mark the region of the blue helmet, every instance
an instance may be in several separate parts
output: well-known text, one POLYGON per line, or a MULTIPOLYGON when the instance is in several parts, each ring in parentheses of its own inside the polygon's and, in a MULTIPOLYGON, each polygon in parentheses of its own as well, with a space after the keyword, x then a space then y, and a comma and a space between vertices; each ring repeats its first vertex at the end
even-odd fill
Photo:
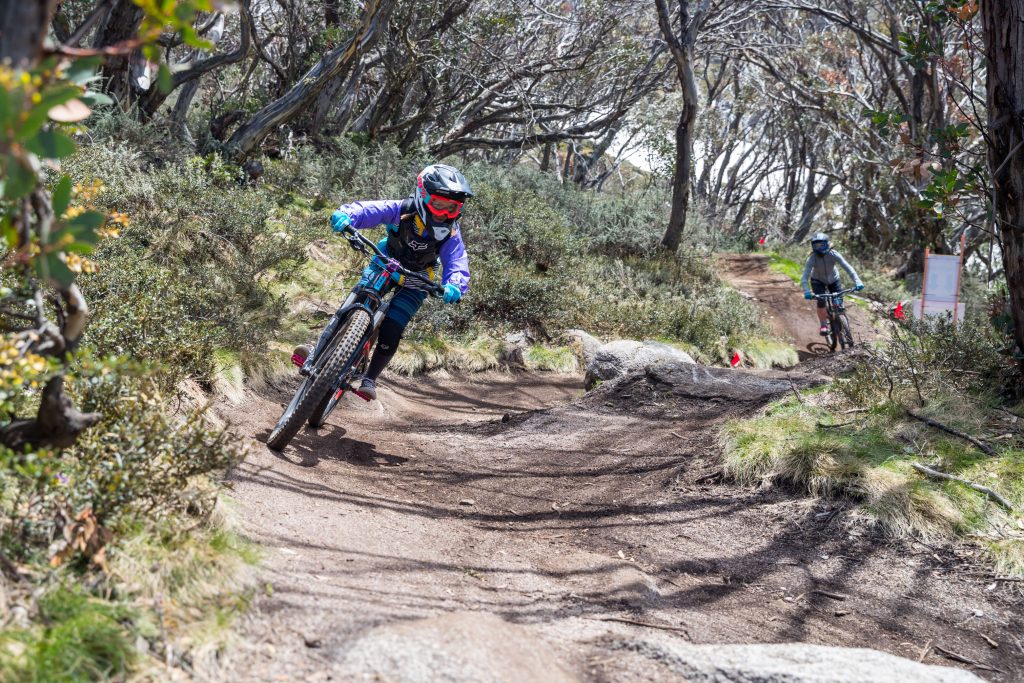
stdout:
POLYGON ((821 254, 827 253, 831 248, 829 237, 825 233, 819 232, 812 235, 810 239, 811 246, 814 252, 821 254))

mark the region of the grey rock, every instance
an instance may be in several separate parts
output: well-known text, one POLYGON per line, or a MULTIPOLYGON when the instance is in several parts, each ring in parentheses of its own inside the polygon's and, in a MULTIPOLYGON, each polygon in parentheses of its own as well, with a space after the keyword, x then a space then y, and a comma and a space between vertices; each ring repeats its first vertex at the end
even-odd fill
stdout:
POLYGON ((704 399, 719 398, 740 401, 761 401, 793 391, 794 386, 798 389, 820 385, 829 381, 826 377, 793 372, 748 370, 705 366, 668 359, 660 359, 645 366, 642 371, 647 381, 668 391, 677 397, 704 399))
POLYGON ((614 379, 633 371, 642 371, 646 366, 659 361, 665 361, 673 363, 694 365, 695 361, 690 355, 670 345, 654 341, 617 340, 602 345, 597 348, 592 359, 588 361, 585 382, 588 390, 601 381, 614 379))
POLYGON ((457 612, 433 618, 390 624, 374 629, 356 641, 345 652, 339 653, 341 681, 390 681, 396 683, 515 683, 523 682, 578 683, 577 677, 561 663, 549 646, 525 627, 507 622, 496 615, 482 612, 457 612))
POLYGON ((911 681, 918 683, 982 683, 982 679, 969 672, 948 667, 927 665, 886 653, 869 649, 832 647, 797 643, 787 644, 723 645, 694 645, 666 639, 622 641, 612 648, 632 652, 654 661, 689 683, 893 683, 911 681))
POLYGON ((508 334, 504 339, 503 344, 503 356, 507 363, 514 367, 525 368, 525 353, 536 340, 526 331, 521 331, 508 334))
POLYGON ((564 331, 563 335, 567 340, 580 359, 584 366, 588 366, 594 359, 602 343, 599 339, 580 329, 572 329, 564 331))

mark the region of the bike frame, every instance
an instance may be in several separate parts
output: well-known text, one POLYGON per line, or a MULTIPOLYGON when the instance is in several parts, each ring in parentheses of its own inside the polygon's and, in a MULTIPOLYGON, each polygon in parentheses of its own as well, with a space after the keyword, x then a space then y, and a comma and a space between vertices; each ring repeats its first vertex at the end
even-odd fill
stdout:
POLYGON ((825 301, 826 309, 830 321, 834 319, 837 314, 845 311, 845 307, 840 308, 836 302, 845 295, 855 291, 855 288, 850 288, 834 293, 828 292, 821 294, 814 294, 814 298, 825 301))
MULTIPOLYGON (((844 349, 848 343, 835 336, 841 334, 842 330, 837 328, 841 327, 841 322, 838 317, 845 312, 845 306, 841 307, 836 302, 845 295, 855 291, 855 288, 849 288, 835 293, 829 292, 821 294, 815 294, 814 298, 825 302, 826 311, 829 322, 830 330, 826 339, 828 339, 830 348, 834 351, 835 347, 837 343, 841 344, 844 349)), ((850 342, 852 345, 852 331, 848 330, 850 342)))
POLYGON ((412 271, 406 269, 396 260, 386 255, 372 242, 357 232, 349 230, 344 235, 354 249, 365 254, 373 254, 384 267, 367 284, 357 284, 332 317, 302 369, 304 375, 315 367, 323 351, 330 346, 330 342, 341 328, 353 310, 364 309, 371 318, 371 324, 360 342, 361 356, 348 365, 335 388, 336 400, 346 390, 351 388, 346 382, 353 369, 359 366, 366 357, 391 304, 391 297, 386 298, 398 285, 399 276, 416 279, 426 284, 428 293, 438 297, 443 291, 442 287, 412 271))

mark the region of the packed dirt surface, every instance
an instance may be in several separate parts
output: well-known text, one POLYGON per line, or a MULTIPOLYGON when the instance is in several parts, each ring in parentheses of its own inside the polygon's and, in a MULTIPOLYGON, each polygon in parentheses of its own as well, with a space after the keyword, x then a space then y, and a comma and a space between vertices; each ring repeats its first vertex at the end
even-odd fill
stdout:
MULTIPOLYGON (((788 277, 770 270, 768 256, 759 254, 724 254, 718 257, 723 269, 722 277, 739 291, 753 300, 761 310, 763 319, 769 323, 777 336, 791 342, 797 350, 801 360, 829 353, 828 348, 819 334, 813 302, 805 300, 801 289, 788 277)), ((847 312, 857 344, 874 339, 877 335, 867 314, 860 306, 850 303, 852 299, 848 296, 847 312)))
MULTIPOLYGON (((523 373, 388 379, 374 404, 347 396, 324 429, 301 431, 284 454, 274 453, 261 444, 297 384, 297 376, 223 402, 220 411, 252 445, 252 455, 232 476, 245 533, 266 548, 259 599, 242 624, 242 641, 209 677, 235 681, 565 681, 786 680, 793 670, 829 674, 813 680, 975 680, 965 669, 994 681, 1024 680, 1020 584, 994 580, 980 555, 968 548, 890 542, 845 507, 776 488, 748 489, 721 480, 717 432, 724 421, 750 414, 784 393, 825 381, 819 374, 750 372, 677 363, 653 366, 583 394, 582 377, 523 373), (877 649, 911 660, 888 660, 881 653, 782 649, 747 650, 704 644, 803 643, 877 649), (874 673, 845 676, 861 664, 877 660, 874 673), (757 671, 724 672, 728 662, 757 671)), ((822 351, 810 306, 791 281, 769 271, 765 257, 725 257, 728 278, 761 304, 778 332, 795 340, 806 358, 822 351)), ((871 328, 855 307, 851 316, 862 337, 871 328)))
POLYGON ((1021 680, 1024 663, 1019 585, 993 581, 981 557, 966 549, 888 542, 842 507, 776 489, 749 490, 720 480, 716 434, 723 421, 752 412, 774 397, 815 378, 684 366, 665 372, 640 373, 583 395, 581 378, 538 374, 389 379, 374 404, 348 398, 322 430, 303 430, 282 455, 261 445, 296 384, 296 377, 219 409, 253 445, 252 455, 232 476, 245 532, 266 548, 260 596, 242 624, 242 642, 229 653, 217 678, 234 681, 699 681, 681 663, 681 650, 693 643, 806 643, 872 648, 929 664, 968 669, 990 681, 1021 680))

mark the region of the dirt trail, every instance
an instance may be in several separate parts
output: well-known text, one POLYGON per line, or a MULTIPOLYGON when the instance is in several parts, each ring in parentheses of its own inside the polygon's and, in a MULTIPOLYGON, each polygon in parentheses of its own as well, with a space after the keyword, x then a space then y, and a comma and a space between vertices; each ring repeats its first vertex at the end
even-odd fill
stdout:
MULTIPOLYGON (((802 361, 811 356, 826 354, 828 350, 817 330, 813 303, 805 300, 800 289, 789 277, 770 270, 768 256, 759 254, 724 254, 718 258, 723 268, 723 278, 738 290, 751 298, 761 309, 764 320, 768 321, 778 336, 791 342, 796 348, 802 361)), ((848 305, 848 315, 857 343, 873 339, 877 336, 865 311, 857 305, 848 305)))
POLYGON ((719 481, 715 435, 723 421, 758 409, 769 396, 739 389, 725 376, 705 372, 702 385, 680 388, 650 376, 605 385, 583 397, 581 378, 535 374, 390 379, 376 404, 347 399, 324 429, 301 431, 288 451, 278 456, 261 445, 294 387, 294 379, 220 410, 253 445, 253 454, 232 476, 245 531, 268 549, 261 580, 270 587, 243 622, 243 638, 216 676, 224 680, 546 680, 625 681, 682 680, 669 652, 673 643, 753 643, 800 642, 874 648, 924 662, 968 668, 936 654, 932 644, 1003 672, 975 671, 991 681, 1019 680, 1024 667, 1020 598, 1011 584, 988 585, 981 559, 965 549, 888 543, 842 509, 783 491, 745 489, 719 481))

